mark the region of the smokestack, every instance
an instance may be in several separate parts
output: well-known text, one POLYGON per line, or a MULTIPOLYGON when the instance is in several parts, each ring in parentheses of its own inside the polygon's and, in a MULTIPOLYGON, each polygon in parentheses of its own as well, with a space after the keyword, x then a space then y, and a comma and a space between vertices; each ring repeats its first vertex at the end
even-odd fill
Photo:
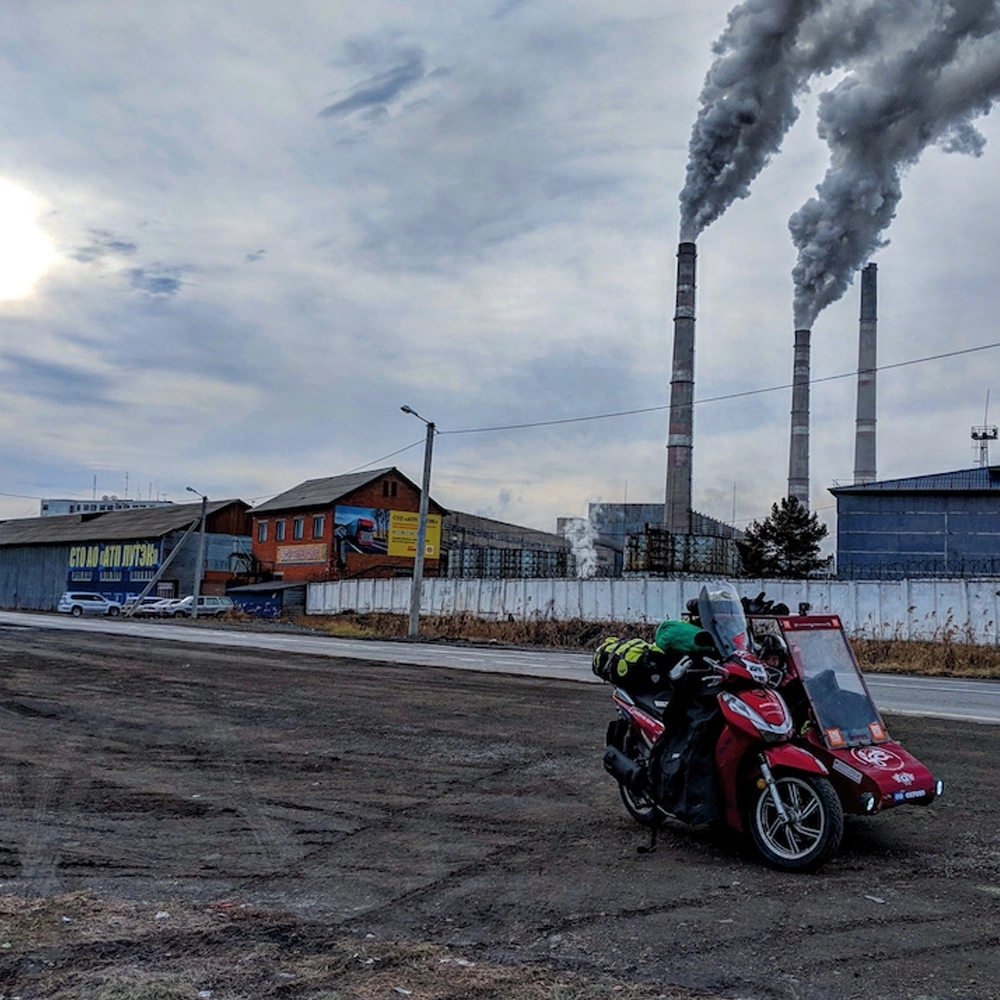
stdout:
POLYGON ((685 535, 691 532, 694 359, 696 248, 695 242, 680 242, 678 249, 676 299, 667 456, 667 467, 664 525, 669 532, 685 535))
POLYGON ((873 483, 877 479, 876 464, 876 382, 877 360, 877 264, 870 263, 862 270, 861 287, 856 428, 854 484, 873 483))
POLYGON ((809 506, 809 401, 810 379, 810 342, 811 330, 798 328, 795 332, 793 371, 790 447, 788 485, 788 496, 797 498, 805 508, 809 506))

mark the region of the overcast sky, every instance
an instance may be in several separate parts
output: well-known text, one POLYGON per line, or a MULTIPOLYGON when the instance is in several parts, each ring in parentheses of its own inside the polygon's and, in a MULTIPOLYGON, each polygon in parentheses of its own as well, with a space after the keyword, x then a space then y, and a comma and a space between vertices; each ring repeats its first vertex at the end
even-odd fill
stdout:
MULTIPOLYGON (((467 0, 451 6, 424 0, 230 0, 123 3, 116 0, 9 0, 4 9, 0 57, 0 517, 36 516, 39 498, 112 494, 190 500, 188 484, 212 497, 262 501, 305 480, 390 464, 420 483, 424 425, 399 410, 406 403, 437 424, 432 495, 446 507, 554 531, 557 515, 583 515, 591 501, 663 502, 679 203, 699 96, 732 4, 715 0, 467 0), (629 411, 645 413, 531 428, 463 432, 629 411)), ((978 157, 929 146, 902 178, 902 199, 879 252, 879 363, 889 365, 999 342, 1000 146, 996 115, 975 120, 986 142, 978 157)), ((849 68, 813 79, 783 144, 750 189, 699 236, 695 398, 700 401, 791 382, 795 250, 787 224, 827 173, 830 150, 817 134, 819 99, 849 68)), ((878 471, 881 478, 948 471, 976 465, 969 428, 982 422, 1000 351, 987 350, 879 373, 878 471)), ((695 406, 694 506, 725 521, 762 517, 788 487, 789 389, 695 406)), ((816 383, 812 392, 812 504, 826 520, 833 514, 829 485, 853 479, 854 377, 816 383)), ((858 281, 813 323, 813 378, 850 373, 857 365, 858 281)))

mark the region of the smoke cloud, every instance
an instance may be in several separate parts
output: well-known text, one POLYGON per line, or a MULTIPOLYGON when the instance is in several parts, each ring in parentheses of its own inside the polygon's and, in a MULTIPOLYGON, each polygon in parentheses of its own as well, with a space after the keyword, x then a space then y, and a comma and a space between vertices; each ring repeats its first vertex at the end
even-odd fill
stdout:
POLYGON ((808 76, 791 56, 802 21, 821 7, 824 0, 747 0, 729 13, 727 29, 712 47, 717 58, 709 70, 701 95, 701 108, 692 130, 685 187, 681 193, 681 241, 694 241, 704 229, 722 215, 735 199, 747 197, 751 183, 780 146, 781 140, 799 115, 793 99, 805 86, 808 76))
POLYGON ((995 0, 939 0, 930 27, 914 46, 904 45, 856 68, 832 90, 820 96, 818 133, 831 147, 830 167, 813 197, 788 222, 799 257, 792 273, 795 287, 795 328, 810 328, 819 312, 843 295, 857 269, 883 244, 882 235, 895 215, 902 194, 901 176, 931 143, 946 151, 980 155, 986 142, 971 120, 988 112, 1000 91, 1000 17, 995 0))
POLYGON ((583 579, 590 579, 596 576, 598 565, 596 546, 598 534, 592 520, 588 518, 569 518, 564 527, 564 537, 570 542, 571 554, 575 557, 577 577, 583 579))
POLYGON ((920 26, 939 9, 941 0, 747 0, 729 12, 727 28, 713 46, 715 57, 700 95, 701 108, 692 129, 685 186, 681 193, 681 241, 693 241, 738 198, 747 198, 752 182, 780 148, 784 136, 799 116, 796 98, 807 90, 811 78, 885 49, 892 42, 910 45, 920 26))

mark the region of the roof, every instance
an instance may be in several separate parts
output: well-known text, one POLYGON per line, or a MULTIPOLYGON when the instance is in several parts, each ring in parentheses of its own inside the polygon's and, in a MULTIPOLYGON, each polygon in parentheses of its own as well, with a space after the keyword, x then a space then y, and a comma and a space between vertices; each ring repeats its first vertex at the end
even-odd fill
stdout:
MULTIPOLYGON (((178 504, 167 507, 141 508, 113 511, 19 519, 0 522, 0 546, 43 544, 71 544, 81 542, 126 540, 158 538, 187 527, 201 515, 201 502, 187 504, 178 504)), ((237 503, 245 510, 248 506, 243 500, 227 499, 207 503, 207 512, 210 516, 237 503)))
POLYGON ((490 536, 521 545, 570 550, 570 542, 565 536, 467 513, 453 511, 448 514, 443 526, 445 533, 457 531, 461 531, 474 537, 468 544, 475 544, 475 536, 490 536))
MULTIPOLYGON (((253 514, 285 511, 329 506, 376 480, 381 479, 390 474, 399 478, 419 492, 419 487, 393 466, 379 469, 324 478, 308 480, 279 495, 253 508, 253 514)), ((442 508, 431 498, 429 502, 443 512, 442 508)))
POLYGON ((873 493, 987 493, 1000 492, 1000 467, 994 466, 959 470, 951 472, 903 478, 870 483, 834 486, 829 490, 834 496, 873 493))

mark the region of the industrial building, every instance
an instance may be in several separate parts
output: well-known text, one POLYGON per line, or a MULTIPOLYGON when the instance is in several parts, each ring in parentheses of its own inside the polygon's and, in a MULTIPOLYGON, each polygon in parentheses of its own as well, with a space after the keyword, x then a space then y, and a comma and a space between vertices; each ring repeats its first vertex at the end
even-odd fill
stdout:
MULTIPOLYGON (((716 519, 689 509, 685 521, 686 531, 678 534, 664 527, 665 505, 658 503, 591 503, 588 508, 588 520, 593 532, 592 544, 596 559, 596 577, 615 577, 629 575, 666 576, 680 573, 691 574, 730 575, 738 571, 738 553, 735 542, 742 538, 742 532, 716 519)), ((569 519, 560 519, 560 526, 569 519)))
POLYGON ((1000 576, 1000 466, 986 466, 951 472, 835 487, 830 490, 837 502, 837 577, 853 580, 1000 576))
POLYGON ((59 516, 78 513, 90 513, 154 507, 167 507, 173 505, 171 501, 120 498, 114 495, 104 495, 100 498, 94 497, 88 500, 65 498, 42 499, 40 503, 40 516, 59 516))
POLYGON ((571 543, 563 534, 556 534, 467 513, 451 512, 444 517, 442 533, 442 575, 455 578, 563 578, 576 576, 577 569, 571 543))
MULTIPOLYGON (((199 537, 193 527, 200 523, 202 505, 198 503, 11 520, 0 523, 0 607, 37 610, 54 610, 61 594, 67 590, 95 592, 120 602, 138 595, 159 574, 155 593, 168 598, 193 593, 199 537)), ((231 499, 206 504, 204 573, 199 585, 201 594, 223 594, 231 581, 246 580, 251 568, 248 503, 231 499)))

